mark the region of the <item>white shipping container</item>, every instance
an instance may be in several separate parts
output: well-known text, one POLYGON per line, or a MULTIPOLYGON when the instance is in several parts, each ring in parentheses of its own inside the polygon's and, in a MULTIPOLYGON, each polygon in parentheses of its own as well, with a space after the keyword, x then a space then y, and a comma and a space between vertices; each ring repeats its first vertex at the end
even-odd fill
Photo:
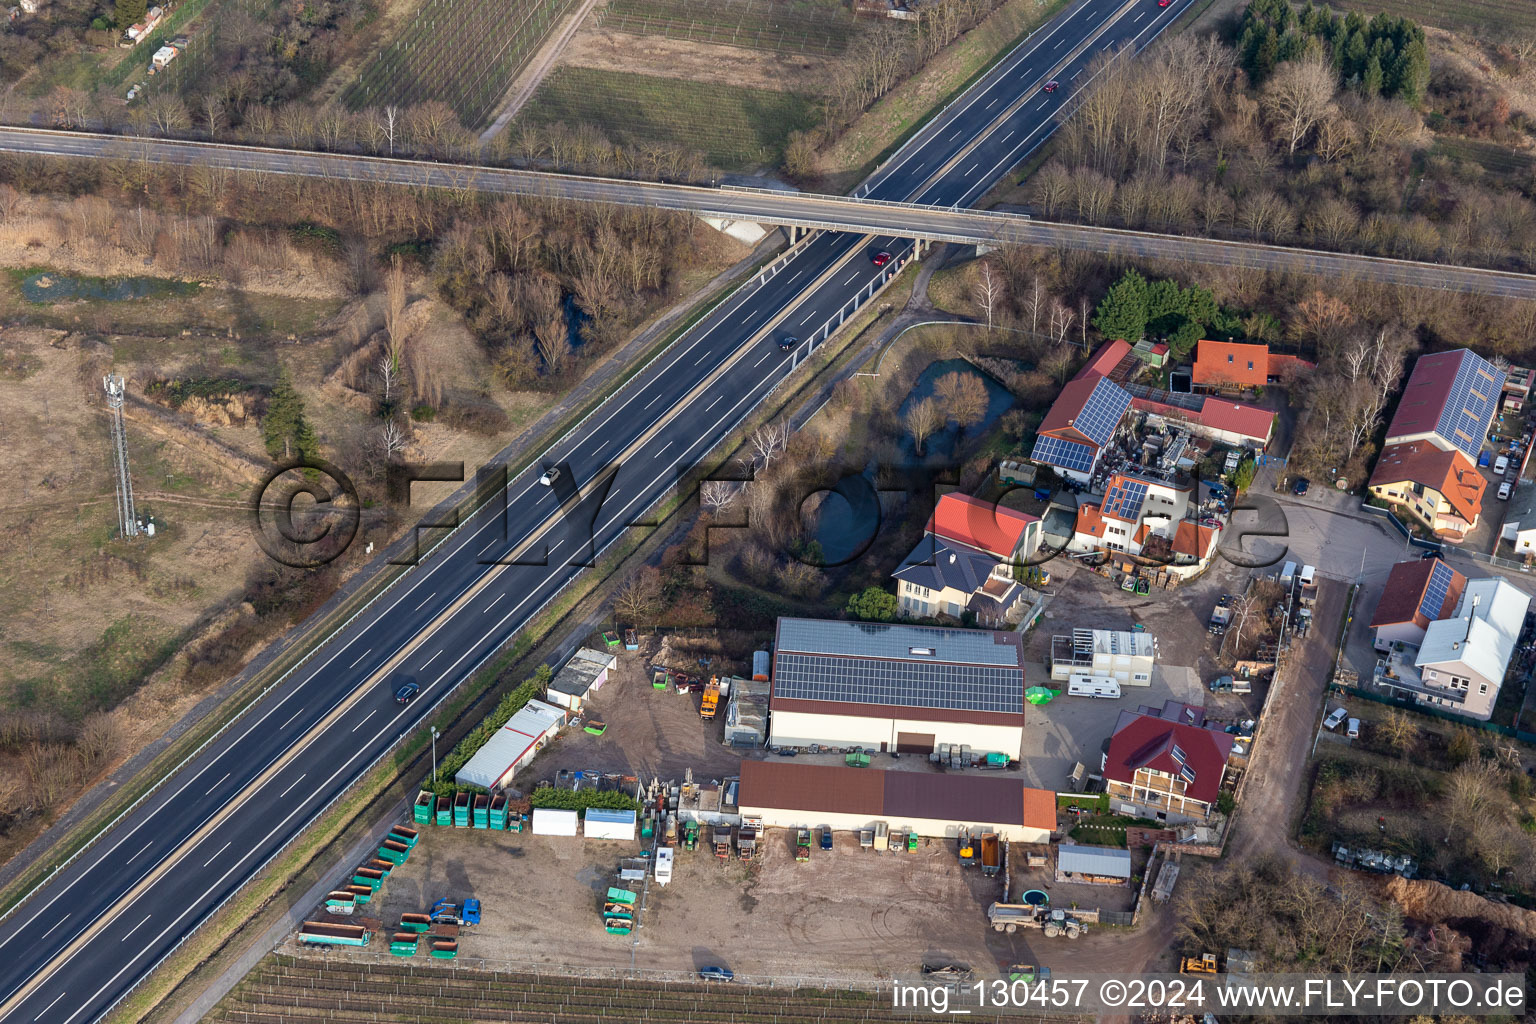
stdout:
POLYGON ((1097 675, 1075 674, 1069 678, 1068 695, 1110 699, 1118 699, 1121 695, 1119 683, 1107 676, 1097 675))
POLYGON ((632 810, 625 811, 590 808, 585 813, 583 825, 583 834, 586 839, 634 840, 636 836, 636 812, 632 810))
POLYGON ((552 808, 534 808, 532 816, 531 832, 537 835, 578 836, 578 811, 552 808))

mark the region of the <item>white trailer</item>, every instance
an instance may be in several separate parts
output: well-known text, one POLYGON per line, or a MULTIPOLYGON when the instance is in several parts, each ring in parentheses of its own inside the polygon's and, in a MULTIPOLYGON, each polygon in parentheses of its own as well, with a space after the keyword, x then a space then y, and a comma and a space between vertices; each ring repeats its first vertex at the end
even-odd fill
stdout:
POLYGON ((671 881, 673 873, 675 851, 668 847, 663 847, 657 850, 654 870, 656 879, 659 885, 665 886, 671 881))
POLYGON ((1079 696, 1096 698, 1117 699, 1121 696, 1120 684, 1110 677, 1101 675, 1076 674, 1070 677, 1067 691, 1069 696, 1079 696))

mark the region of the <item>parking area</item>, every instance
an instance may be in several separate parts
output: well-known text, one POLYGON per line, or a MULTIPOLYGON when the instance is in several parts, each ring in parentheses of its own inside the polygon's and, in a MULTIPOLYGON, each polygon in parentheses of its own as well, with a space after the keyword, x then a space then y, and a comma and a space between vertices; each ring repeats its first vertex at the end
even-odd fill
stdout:
POLYGON ((986 967, 1006 961, 1012 946, 986 927, 986 906, 1002 897, 1001 880, 961 867, 952 842, 927 840, 914 853, 861 852, 853 834, 838 834, 834 851, 814 850, 809 863, 794 862, 792 832, 769 829, 753 862, 719 861, 706 849, 678 851, 674 879, 664 888, 649 880, 633 937, 608 935, 601 924, 599 898, 614 881, 619 859, 640 854, 642 844, 430 827, 407 862, 393 872, 367 913, 392 926, 402 913, 425 911, 436 898, 482 900, 483 923, 461 934, 461 955, 530 965, 641 966, 653 970, 693 970, 708 964, 725 964, 743 975, 861 980, 917 970, 922 963, 940 961, 986 967))

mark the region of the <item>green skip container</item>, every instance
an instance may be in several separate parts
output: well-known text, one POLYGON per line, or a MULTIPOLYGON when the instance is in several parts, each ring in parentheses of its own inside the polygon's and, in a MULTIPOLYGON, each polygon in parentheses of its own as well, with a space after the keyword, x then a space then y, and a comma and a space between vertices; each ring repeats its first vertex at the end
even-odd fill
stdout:
POLYGON ((499 794, 491 798, 489 806, 489 827, 493 830, 505 830, 507 826, 507 798, 505 794, 499 794))
POLYGON ((473 797, 472 812, 473 828, 483 830, 489 828, 489 797, 485 794, 477 794, 473 797))
POLYGON ((393 935, 390 945, 390 954, 397 956, 407 957, 416 955, 418 945, 418 936, 411 932, 402 932, 393 935))
POLYGON ((417 824, 432 824, 435 800, 433 793, 424 790, 419 793, 413 806, 413 821, 417 824))
POLYGON ((453 827, 469 828, 471 824, 471 794, 466 792, 456 793, 453 802, 453 827))
POLYGON ((438 797, 436 801, 435 818, 435 824, 441 826, 452 826, 452 809, 450 800, 446 797, 438 797))

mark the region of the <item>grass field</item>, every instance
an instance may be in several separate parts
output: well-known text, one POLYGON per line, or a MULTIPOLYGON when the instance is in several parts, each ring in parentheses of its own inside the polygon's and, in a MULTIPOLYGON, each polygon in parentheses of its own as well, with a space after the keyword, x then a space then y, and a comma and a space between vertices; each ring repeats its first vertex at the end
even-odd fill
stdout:
POLYGON ((789 132, 810 127, 815 121, 814 103, 806 97, 787 93, 569 66, 558 68, 541 87, 519 118, 533 124, 593 124, 616 142, 666 142, 702 152, 711 164, 727 170, 741 170, 778 162, 789 132))
POLYGON ((612 0, 603 10, 601 25, 614 30, 794 54, 828 56, 843 53, 856 24, 849 7, 808 0, 612 0))
POLYGON ((1332 6, 1348 11, 1354 10, 1369 18, 1378 12, 1407 17, 1423 24, 1454 30, 1478 30, 1493 34, 1492 39, 1509 32, 1536 31, 1536 4, 1529 0, 1335 0, 1332 6))
POLYGON ((1457 160, 1464 160, 1480 165, 1491 177, 1508 179, 1528 173, 1536 166, 1536 159, 1528 154, 1514 151, 1505 146, 1494 143, 1468 139, 1440 138, 1435 141, 1430 154, 1444 156, 1457 160))
POLYGON ((571 4, 571 0, 427 0, 391 43, 365 64, 357 79, 342 92, 342 103, 353 109, 393 105, 405 107, 432 101, 447 102, 465 127, 477 130, 489 121, 515 76, 571 4))

